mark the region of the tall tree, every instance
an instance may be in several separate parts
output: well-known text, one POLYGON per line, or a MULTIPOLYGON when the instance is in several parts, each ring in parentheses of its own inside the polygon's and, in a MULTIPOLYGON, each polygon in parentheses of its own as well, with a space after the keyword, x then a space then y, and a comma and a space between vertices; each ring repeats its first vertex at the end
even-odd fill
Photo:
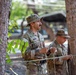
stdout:
POLYGON ((9 20, 9 18, 8 20, 9 16, 10 6, 11 0, 0 0, 0 75, 6 75, 4 74, 5 72, 5 66, 6 54, 7 40, 8 24, 9 20))
MULTIPOLYGON (((74 55, 75 53, 76 55, 76 0, 65 0, 66 6, 66 12, 67 20, 68 30, 69 34, 71 37, 69 41, 70 49, 70 53, 74 55)), ((71 64, 70 69, 70 73, 71 71, 70 75, 76 75, 76 57, 74 57, 72 61, 71 63, 70 61, 70 66, 71 64)))

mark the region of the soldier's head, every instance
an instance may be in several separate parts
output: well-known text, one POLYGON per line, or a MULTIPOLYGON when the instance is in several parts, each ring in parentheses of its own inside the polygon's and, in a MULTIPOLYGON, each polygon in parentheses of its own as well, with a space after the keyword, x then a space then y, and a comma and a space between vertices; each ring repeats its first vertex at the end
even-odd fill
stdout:
POLYGON ((71 37, 66 33, 65 32, 63 29, 59 29, 56 34, 56 38, 59 43, 62 44, 68 39, 71 37))
POLYGON ((34 28, 38 30, 42 29, 41 28, 42 22, 41 24, 40 18, 37 14, 33 14, 31 15, 26 18, 28 25, 29 26, 34 28))

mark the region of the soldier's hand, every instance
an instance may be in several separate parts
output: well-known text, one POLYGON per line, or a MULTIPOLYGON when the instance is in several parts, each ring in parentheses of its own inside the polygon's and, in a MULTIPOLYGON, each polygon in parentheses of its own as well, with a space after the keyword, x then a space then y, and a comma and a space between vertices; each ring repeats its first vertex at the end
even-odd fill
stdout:
POLYGON ((51 47, 50 50, 51 53, 53 53, 57 52, 57 49, 55 47, 51 47))
POLYGON ((73 58, 73 56, 71 55, 67 55, 61 59, 66 60, 68 60, 73 58))
POLYGON ((48 49, 46 48, 42 48, 39 52, 44 54, 47 53, 48 49))

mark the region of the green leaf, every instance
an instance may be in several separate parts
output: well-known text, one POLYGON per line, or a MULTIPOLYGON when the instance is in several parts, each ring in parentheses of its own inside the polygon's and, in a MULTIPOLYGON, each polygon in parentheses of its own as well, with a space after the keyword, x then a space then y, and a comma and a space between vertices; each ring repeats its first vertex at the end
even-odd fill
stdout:
POLYGON ((6 52, 6 63, 10 64, 11 62, 10 57, 6 52))

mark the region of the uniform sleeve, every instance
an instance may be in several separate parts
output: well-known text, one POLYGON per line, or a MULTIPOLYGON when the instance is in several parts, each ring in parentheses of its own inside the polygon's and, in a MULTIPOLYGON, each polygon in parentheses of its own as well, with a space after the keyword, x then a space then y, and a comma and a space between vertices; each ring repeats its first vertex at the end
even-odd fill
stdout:
MULTIPOLYGON (((63 62, 62 58, 59 58, 55 59, 55 64, 58 65, 62 65, 63 63, 63 62)), ((54 57, 58 57, 62 56, 62 54, 58 52, 59 53, 55 53, 54 57)))
POLYGON ((53 41, 48 47, 47 57, 48 56, 52 55, 51 54, 51 51, 50 50, 53 46, 53 41))
POLYGON ((62 58, 59 58, 55 59, 55 64, 58 65, 62 65, 63 63, 63 62, 62 58))
POLYGON ((23 41, 28 42, 28 38, 29 40, 27 33, 23 35, 22 38, 23 41))
MULTIPOLYGON (((57 49, 57 52, 53 53, 48 52, 48 56, 51 57, 58 57, 62 56, 61 50, 60 49, 62 48, 58 47, 60 46, 54 43, 53 43, 49 45, 49 48, 54 47, 57 49)), ((62 65, 63 63, 63 62, 62 58, 57 58, 53 60, 53 63, 57 65, 62 65)))

